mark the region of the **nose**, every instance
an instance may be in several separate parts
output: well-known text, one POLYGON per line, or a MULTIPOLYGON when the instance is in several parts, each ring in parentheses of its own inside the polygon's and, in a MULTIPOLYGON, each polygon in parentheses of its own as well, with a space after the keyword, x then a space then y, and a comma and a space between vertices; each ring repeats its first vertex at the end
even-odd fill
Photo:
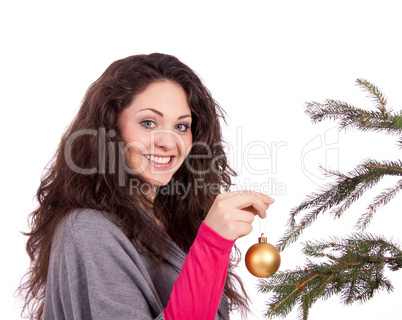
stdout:
POLYGON ((177 138, 174 132, 169 130, 161 130, 160 132, 156 132, 154 136, 154 143, 155 147, 167 150, 173 149, 176 145, 177 141, 176 142, 177 138))

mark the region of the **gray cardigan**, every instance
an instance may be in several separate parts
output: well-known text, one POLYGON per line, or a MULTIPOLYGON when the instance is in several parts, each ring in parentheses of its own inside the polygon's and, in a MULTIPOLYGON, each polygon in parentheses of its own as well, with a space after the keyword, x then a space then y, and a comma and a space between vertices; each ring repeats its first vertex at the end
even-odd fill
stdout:
MULTIPOLYGON (((107 218, 106 214, 93 210, 83 209, 74 211, 63 220, 58 228, 53 240, 46 286, 44 309, 44 320, 58 320, 65 319, 84 320, 90 319, 99 320, 164 319, 163 308, 167 306, 174 283, 178 276, 186 255, 166 234, 164 244, 164 260, 159 268, 155 267, 150 258, 138 252, 119 227, 107 218)), ((216 319, 229 319, 229 311, 227 298, 223 295, 216 319)))

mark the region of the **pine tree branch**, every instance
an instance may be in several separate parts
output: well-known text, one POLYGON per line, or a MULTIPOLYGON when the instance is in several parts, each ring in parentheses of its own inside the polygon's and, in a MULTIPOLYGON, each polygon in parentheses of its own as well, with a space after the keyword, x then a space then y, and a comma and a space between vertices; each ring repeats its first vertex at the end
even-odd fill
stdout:
POLYGON ((395 171, 397 176, 402 174, 402 170, 401 165, 397 164, 392 167, 385 165, 379 165, 367 163, 368 164, 364 164, 368 167, 379 169, 387 170, 389 175, 390 173, 391 175, 392 171, 395 171))
POLYGON ((400 180, 396 186, 392 188, 389 188, 385 190, 375 198, 372 204, 370 204, 366 211, 359 219, 356 225, 357 228, 363 230, 367 227, 371 220, 373 216, 376 212, 378 208, 385 205, 393 199, 399 190, 400 191, 402 188, 402 180, 400 180))
POLYGON ((394 119, 394 129, 398 130, 402 130, 402 109, 399 114, 399 115, 394 116, 393 121, 394 119))
MULTIPOLYGON (((308 260, 305 268, 280 272, 260 282, 260 291, 273 294, 268 304, 267 317, 285 316, 298 304, 298 319, 306 320, 312 305, 320 299, 325 299, 338 294, 344 304, 351 304, 355 302, 370 300, 379 290, 393 291, 392 283, 384 276, 385 267, 395 272, 402 268, 402 251, 400 246, 382 237, 365 234, 355 234, 345 239, 333 239, 328 242, 307 242, 302 250, 305 255, 319 260, 319 262, 308 260)), ((315 221, 319 214, 330 210, 335 218, 339 218, 364 192, 373 187, 385 176, 402 176, 402 161, 376 161, 369 158, 346 174, 337 171, 325 170, 325 174, 333 179, 333 182, 307 197, 301 204, 291 210, 287 231, 277 245, 278 249, 282 250, 292 242, 296 241, 303 231, 315 221), (302 211, 306 213, 297 221, 297 217, 302 211)), ((402 111, 395 113, 387 107, 387 100, 376 86, 363 79, 357 79, 357 84, 366 91, 376 107, 374 111, 363 110, 341 101, 328 99, 323 103, 311 102, 306 105, 306 112, 314 123, 327 119, 339 121, 340 129, 355 128, 364 131, 381 131, 387 133, 402 134, 402 111)), ((376 196, 357 222, 357 226, 364 228, 368 225, 377 209, 391 201, 402 188, 402 179, 397 184, 376 196)), ((396 144, 402 149, 402 136, 396 144)))
MULTIPOLYGON (((328 186, 327 184, 327 189, 323 189, 322 188, 321 193, 314 193, 309 196, 304 202, 297 207, 292 209, 290 215, 289 223, 290 227, 292 227, 296 226, 296 219, 295 219, 298 214, 304 210, 305 210, 316 207, 325 205, 326 200, 331 198, 331 194, 332 196, 336 190, 337 186, 336 184, 333 185, 329 184, 328 186)), ((309 220, 311 219, 306 219, 309 220)))
MULTIPOLYGON (((318 273, 306 278, 302 283, 302 281, 298 281, 295 283, 290 284, 295 287, 293 291, 289 294, 282 300, 276 305, 274 307, 267 311, 266 316, 270 316, 271 314, 275 315, 276 310, 280 308, 281 308, 282 305, 287 303, 290 299, 293 299, 292 304, 293 304, 298 300, 295 300, 301 295, 299 294, 303 292, 304 288, 305 284, 306 285, 317 277, 321 275, 321 273, 318 273), (293 298, 295 298, 296 295, 296 299, 293 298)), ((268 284, 263 284, 263 281, 260 287, 260 291, 268 290, 274 288, 286 287, 287 285, 288 284, 283 284, 272 286, 268 284)), ((303 272, 306 271, 305 269, 303 272)), ((300 275, 299 273, 298 276, 300 275)), ((289 311, 291 310, 290 308, 289 311)))
POLYGON ((373 100, 374 103, 376 103, 376 107, 382 112, 384 117, 387 115, 386 110, 387 99, 383 96, 382 92, 373 84, 372 84, 366 80, 362 79, 357 79, 356 81, 358 85, 362 87, 364 90, 369 92, 369 96, 371 96, 373 100))
POLYGON ((392 285, 384 275, 384 269, 387 265, 394 272, 402 267, 402 251, 398 246, 386 239, 368 234, 355 234, 345 239, 333 239, 328 242, 310 242, 305 245, 303 253, 311 257, 329 260, 318 263, 308 261, 306 268, 293 271, 280 272, 264 280, 260 280, 259 291, 266 293, 270 292, 274 294, 268 304, 268 309, 265 315, 269 318, 277 316, 286 316, 297 303, 299 307, 298 319, 307 319, 310 307, 319 299, 326 299, 335 294, 339 294, 344 304, 351 304, 355 302, 369 300, 377 292, 381 290, 393 291, 392 285))
MULTIPOLYGON (((276 246, 279 251, 283 251, 289 244, 296 241, 306 227, 310 226, 317 218, 318 214, 322 211, 321 207, 316 210, 315 210, 311 213, 306 215, 303 217, 298 225, 295 224, 288 229, 285 233, 284 235, 279 241, 276 246)), ((325 203, 324 203, 322 207, 328 206, 329 200, 325 203)))
MULTIPOLYGON (((341 217, 341 216, 350 206, 353 202, 357 201, 364 192, 365 191, 370 187, 372 182, 371 180, 374 178, 378 177, 379 173, 375 173, 375 174, 367 179, 367 181, 363 181, 358 185, 356 187, 346 199, 342 200, 338 206, 335 206, 335 209, 331 211, 331 215, 332 214, 337 218, 341 217)), ((381 179, 381 177, 378 178, 381 179)))
POLYGON ((291 210, 288 230, 284 234, 277 244, 278 251, 282 251, 291 243, 297 240, 306 227, 310 226, 317 219, 318 215, 332 208, 333 217, 339 218, 352 203, 358 200, 363 193, 374 186, 385 176, 402 176, 402 161, 394 161, 380 162, 369 159, 345 175, 337 171, 332 171, 326 170, 326 174, 333 177, 336 181, 328 185, 318 193, 314 193, 297 207, 291 210), (296 222, 296 215, 305 210, 312 210, 303 216, 299 223, 296 222))
POLYGON ((368 159, 360 166, 364 166, 375 169, 380 169, 378 170, 372 170, 373 176, 368 178, 366 181, 362 181, 360 187, 355 189, 347 199, 342 202, 339 206, 334 208, 331 213, 335 216, 339 218, 344 211, 349 208, 351 204, 355 201, 363 194, 366 189, 370 188, 374 185, 366 185, 366 182, 369 182, 378 175, 402 175, 402 161, 386 162, 383 163, 376 161, 368 159))
POLYGON ((355 128, 362 131, 384 131, 391 134, 400 134, 402 130, 402 112, 396 113, 392 112, 392 110, 387 110, 386 106, 387 102, 382 93, 376 86, 363 79, 357 79, 357 84, 367 92, 372 99, 377 110, 373 111, 358 108, 343 101, 330 99, 325 100, 323 103, 313 102, 306 103, 306 112, 314 123, 320 122, 324 120, 339 120, 339 124, 340 130, 350 128, 355 128))
POLYGON ((335 275, 335 272, 332 272, 329 277, 330 278, 328 278, 322 282, 322 285, 316 290, 315 291, 313 295, 312 294, 311 299, 312 299, 316 298, 314 297, 320 294, 319 293, 323 291, 321 290, 325 288, 325 287, 335 275))
POLYGON ((339 124, 340 130, 350 128, 355 128, 364 131, 385 131, 388 133, 400 133, 401 129, 396 125, 399 120, 399 116, 389 113, 384 117, 383 112, 379 111, 369 111, 354 107, 342 101, 336 100, 328 99, 323 103, 314 102, 306 103, 306 112, 314 123, 320 122, 324 120, 339 120, 339 124))

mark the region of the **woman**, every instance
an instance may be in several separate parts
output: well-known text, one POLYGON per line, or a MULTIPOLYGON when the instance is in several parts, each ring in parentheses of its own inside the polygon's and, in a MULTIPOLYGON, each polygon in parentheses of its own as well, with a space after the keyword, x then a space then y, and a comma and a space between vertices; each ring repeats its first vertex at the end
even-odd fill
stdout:
POLYGON ((255 215, 265 218, 265 211, 274 200, 265 195, 253 192, 229 192, 233 172, 224 153, 219 119, 223 119, 223 112, 194 72, 172 55, 156 54, 133 56, 114 62, 88 90, 78 114, 63 137, 53 160, 41 182, 37 195, 39 206, 31 215, 31 230, 27 244, 27 251, 32 261, 31 267, 21 288, 27 291, 25 307, 35 319, 229 319, 229 310, 236 308, 247 310, 247 298, 240 279, 232 272, 235 261, 230 255, 235 240, 251 232, 255 215))

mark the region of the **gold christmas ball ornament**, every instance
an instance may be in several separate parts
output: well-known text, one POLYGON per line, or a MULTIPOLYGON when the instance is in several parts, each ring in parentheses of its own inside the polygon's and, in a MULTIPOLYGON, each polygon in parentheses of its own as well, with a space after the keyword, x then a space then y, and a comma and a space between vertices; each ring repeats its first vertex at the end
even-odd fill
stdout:
POLYGON ((245 263, 247 268, 250 273, 256 277, 261 278, 265 278, 273 275, 279 268, 281 260, 279 252, 276 247, 271 244, 267 243, 267 239, 262 232, 262 234, 258 239, 259 242, 250 247, 247 252, 245 258, 245 263))

